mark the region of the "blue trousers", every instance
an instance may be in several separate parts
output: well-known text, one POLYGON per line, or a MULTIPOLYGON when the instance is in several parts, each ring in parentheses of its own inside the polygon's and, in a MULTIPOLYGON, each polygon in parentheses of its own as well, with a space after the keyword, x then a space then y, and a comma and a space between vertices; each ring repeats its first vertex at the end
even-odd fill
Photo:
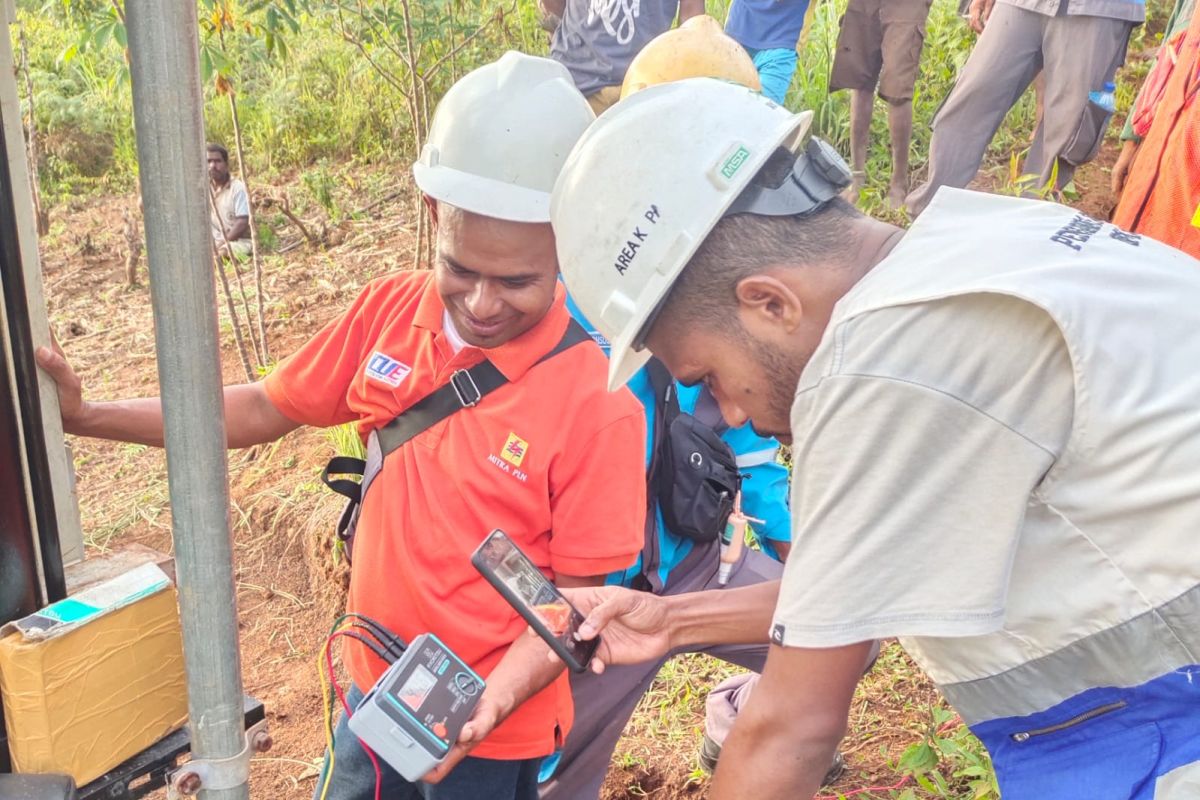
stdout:
POLYGON ((794 48, 775 48, 759 50, 751 48, 745 48, 752 59, 759 74, 763 94, 778 104, 783 105, 798 63, 798 53, 794 48))
MULTIPOLYGON (((411 783, 380 759, 381 800, 537 800, 537 778, 541 758, 514 761, 467 757, 439 784, 411 783)), ((371 762, 358 739, 349 728, 346 715, 342 715, 335 729, 335 764, 326 800, 373 800, 375 791, 375 776, 371 762)), ((319 800, 331 754, 327 753, 314 793, 314 800, 319 800)), ((365 696, 355 686, 347 694, 347 701, 353 709, 365 696)))

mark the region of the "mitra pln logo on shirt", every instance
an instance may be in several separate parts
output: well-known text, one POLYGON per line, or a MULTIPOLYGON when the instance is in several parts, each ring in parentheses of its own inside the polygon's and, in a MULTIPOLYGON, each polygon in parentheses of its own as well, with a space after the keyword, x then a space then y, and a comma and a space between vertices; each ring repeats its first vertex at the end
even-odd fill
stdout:
POLYGON ((486 460, 500 471, 523 483, 527 483, 529 475, 520 469, 529 449, 529 443, 514 432, 510 432, 501 449, 499 455, 489 454, 486 460))
POLYGON ((528 442, 522 439, 515 434, 510 432, 508 437, 500 454, 503 459, 511 464, 515 467, 520 467, 523 461, 529 447, 528 442))
POLYGON ((371 356, 366 365, 365 372, 367 377, 383 383, 393 388, 398 387, 403 380, 411 373, 412 367, 380 352, 376 351, 371 356))

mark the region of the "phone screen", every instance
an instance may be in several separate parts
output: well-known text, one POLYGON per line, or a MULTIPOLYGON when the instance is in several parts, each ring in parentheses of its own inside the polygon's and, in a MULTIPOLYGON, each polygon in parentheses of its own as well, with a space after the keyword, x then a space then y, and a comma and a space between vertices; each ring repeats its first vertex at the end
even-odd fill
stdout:
POLYGON ((569 603, 554 585, 502 530, 492 532, 477 550, 472 559, 473 564, 506 598, 509 602, 575 671, 585 670, 599 642, 598 637, 589 641, 578 641, 574 635, 584 620, 583 615, 569 603))

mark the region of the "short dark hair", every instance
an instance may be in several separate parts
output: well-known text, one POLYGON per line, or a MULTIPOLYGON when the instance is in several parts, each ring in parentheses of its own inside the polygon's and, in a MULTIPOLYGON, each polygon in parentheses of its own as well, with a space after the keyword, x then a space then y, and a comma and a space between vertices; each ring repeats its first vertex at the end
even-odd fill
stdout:
POLYGON ((218 143, 208 143, 205 151, 210 153, 215 152, 221 155, 223 160, 227 165, 229 162, 229 154, 227 148, 218 143))
POLYGON ((841 266, 849 263, 854 242, 851 225, 863 215, 839 196, 815 212, 805 215, 772 217, 747 213, 734 215, 721 220, 707 236, 685 267, 666 298, 659 320, 670 318, 673 322, 688 319, 725 320, 734 319, 729 312, 736 303, 736 287, 740 281, 771 266, 785 264, 800 267, 808 265, 841 266))

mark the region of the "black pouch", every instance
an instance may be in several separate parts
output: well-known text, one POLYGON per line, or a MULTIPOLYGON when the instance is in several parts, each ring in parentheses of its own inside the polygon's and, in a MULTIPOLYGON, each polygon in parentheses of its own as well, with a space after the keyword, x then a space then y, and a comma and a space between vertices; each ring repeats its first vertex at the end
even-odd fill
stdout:
POLYGON ((1061 157, 1070 164, 1077 167, 1087 163, 1094 159, 1100 150, 1106 130, 1113 115, 1112 111, 1090 100, 1085 107, 1074 135, 1063 150, 1061 157))
POLYGON ((700 543, 712 542, 720 536, 731 512, 741 479, 733 452, 712 428, 689 414, 678 413, 669 423, 660 446, 661 469, 657 472, 655 489, 667 528, 674 533, 700 543))

